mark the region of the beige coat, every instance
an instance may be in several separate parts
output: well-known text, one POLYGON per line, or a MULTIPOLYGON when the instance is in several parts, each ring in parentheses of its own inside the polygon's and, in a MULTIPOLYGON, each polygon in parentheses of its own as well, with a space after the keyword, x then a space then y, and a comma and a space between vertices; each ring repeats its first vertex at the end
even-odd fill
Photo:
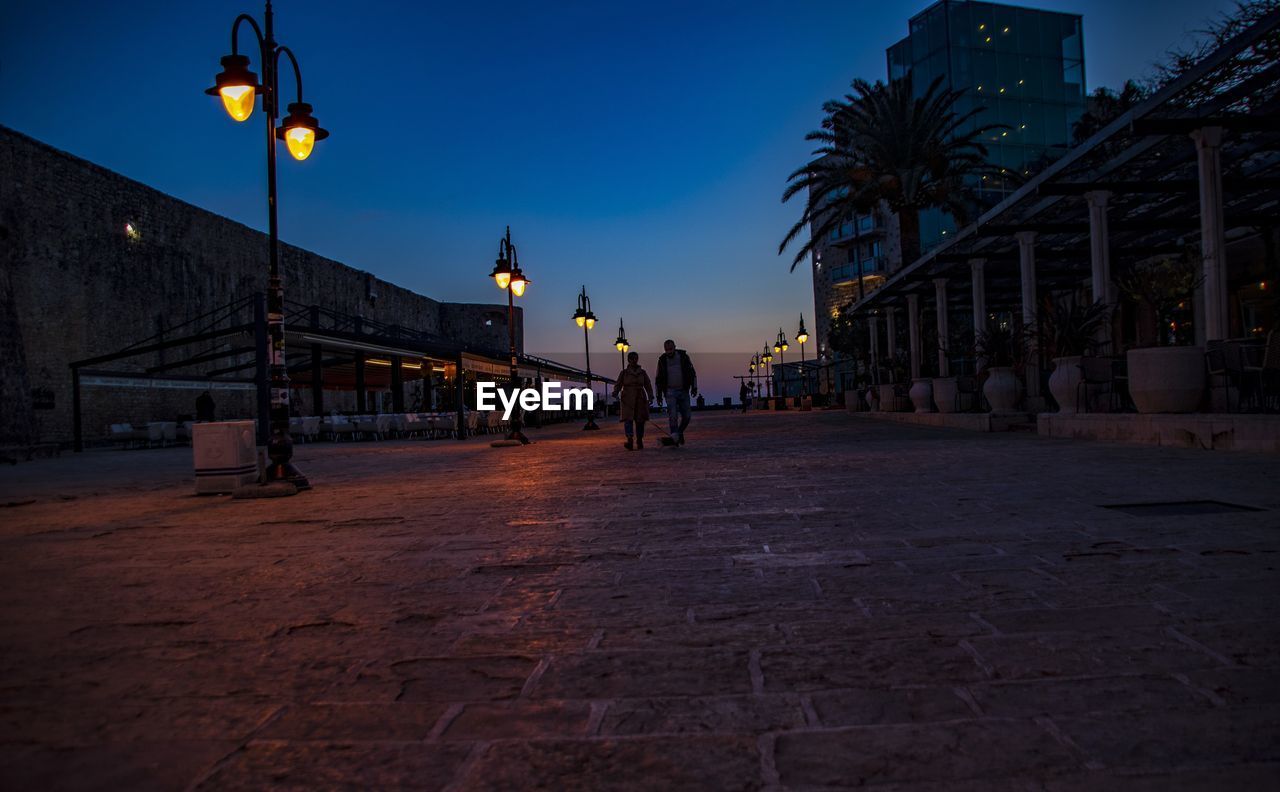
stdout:
POLYGON ((620 420, 646 421, 649 419, 649 403, 654 399, 654 392, 649 376, 640 365, 629 365, 619 375, 613 392, 615 397, 620 397, 620 420))

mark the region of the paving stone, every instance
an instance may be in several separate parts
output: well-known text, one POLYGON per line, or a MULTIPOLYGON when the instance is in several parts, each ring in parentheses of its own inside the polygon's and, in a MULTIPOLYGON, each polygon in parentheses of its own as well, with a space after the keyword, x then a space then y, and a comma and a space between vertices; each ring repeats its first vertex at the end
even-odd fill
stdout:
POLYGON ((728 736, 701 737, 685 736, 677 738, 641 738, 570 741, 530 741, 491 744, 460 786, 469 790, 540 788, 563 790, 594 790, 618 787, 636 790, 709 789, 753 790, 762 788, 757 742, 754 737, 728 736))
POLYGON ((453 740, 534 739, 545 739, 557 737, 584 737, 591 718, 591 707, 589 703, 578 701, 532 701, 522 700, 490 703, 468 703, 449 724, 443 735, 444 739, 453 740))
POLYGON ((993 679, 1020 679, 1137 674, 1147 671, 1177 672, 1222 665, 1215 658, 1159 630, 1134 628, 1126 630, 1105 631, 1077 634, 1059 632, 976 637, 968 641, 984 667, 990 668, 993 679))
POLYGON ((718 650, 684 650, 680 651, 603 651, 579 653, 554 657, 531 694, 538 697, 607 699, 629 697, 746 693, 752 691, 748 653, 718 650))
POLYGON ((984 715, 997 717, 1074 714, 1097 712, 1113 714, 1176 707, 1191 711, 1210 707, 1210 701, 1170 676, 1119 676, 1106 677, 971 684, 965 688, 984 715))
POLYGON ((1122 718, 1087 716, 1054 717, 1053 721, 1093 761, 1108 767, 1135 767, 1158 768, 1280 761, 1280 716, 1273 707, 1253 708, 1234 707, 1229 709, 1215 708, 1194 711, 1146 709, 1140 713, 1131 713, 1122 718))
POLYGON ((873 786, 878 784, 918 782, 949 783, 980 779, 986 781, 1029 774, 1041 779, 1080 768, 1078 757, 1032 721, 983 719, 934 724, 915 724, 857 727, 821 732, 782 734, 777 739, 774 757, 782 786, 796 788, 873 786))
POLYGON ((813 708, 823 726, 852 726, 931 722, 974 718, 974 712, 954 688, 914 687, 824 691, 812 694, 811 699, 813 708))
POLYGON ((254 790, 263 788, 297 790, 330 789, 379 789, 408 788, 440 791, 450 783, 466 756, 468 748, 445 743, 429 744, 418 742, 318 742, 254 741, 219 763, 215 770, 195 787, 199 790, 254 790))
POLYGON ((755 734, 799 728, 807 725, 799 697, 789 696, 736 696, 669 698, 622 699, 609 703, 601 724, 601 734, 625 736, 670 733, 722 733, 755 734))

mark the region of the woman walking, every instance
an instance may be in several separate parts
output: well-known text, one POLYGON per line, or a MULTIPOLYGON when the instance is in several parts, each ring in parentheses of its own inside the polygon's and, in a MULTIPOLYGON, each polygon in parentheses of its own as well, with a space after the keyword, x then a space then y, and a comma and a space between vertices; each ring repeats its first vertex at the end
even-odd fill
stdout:
POLYGON ((639 357, 637 352, 630 352, 627 356, 627 366, 619 375, 613 391, 614 397, 618 399, 620 415, 626 435, 625 447, 628 451, 633 449, 633 435, 635 442, 634 448, 644 449, 643 440, 645 424, 649 419, 649 404, 654 397, 654 390, 648 374, 638 363, 639 357))

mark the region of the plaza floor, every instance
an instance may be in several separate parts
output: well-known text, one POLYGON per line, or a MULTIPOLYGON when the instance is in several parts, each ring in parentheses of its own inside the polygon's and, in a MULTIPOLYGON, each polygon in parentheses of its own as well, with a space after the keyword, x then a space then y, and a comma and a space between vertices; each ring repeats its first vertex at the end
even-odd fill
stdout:
POLYGON ((247 500, 191 495, 190 449, 96 452, 0 468, 0 787, 7 789, 804 789, 865 786, 936 790, 1261 789, 1280 785, 1280 457, 1138 447, 882 424, 835 412, 696 415, 686 448, 625 452, 615 423, 594 434, 564 426, 536 431, 532 447, 491 449, 484 440, 302 445, 296 457, 316 488, 294 498, 247 500), (1212 500, 1261 510, 1206 505, 1117 511, 1106 505, 1212 500))

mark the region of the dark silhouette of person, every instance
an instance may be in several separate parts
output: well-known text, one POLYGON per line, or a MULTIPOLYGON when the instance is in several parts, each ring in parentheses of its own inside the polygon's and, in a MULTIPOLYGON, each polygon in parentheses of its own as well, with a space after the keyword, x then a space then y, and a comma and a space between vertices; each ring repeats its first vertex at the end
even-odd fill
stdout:
POLYGON ((210 422, 215 421, 215 404, 209 390, 205 390, 196 400, 196 420, 210 422))

